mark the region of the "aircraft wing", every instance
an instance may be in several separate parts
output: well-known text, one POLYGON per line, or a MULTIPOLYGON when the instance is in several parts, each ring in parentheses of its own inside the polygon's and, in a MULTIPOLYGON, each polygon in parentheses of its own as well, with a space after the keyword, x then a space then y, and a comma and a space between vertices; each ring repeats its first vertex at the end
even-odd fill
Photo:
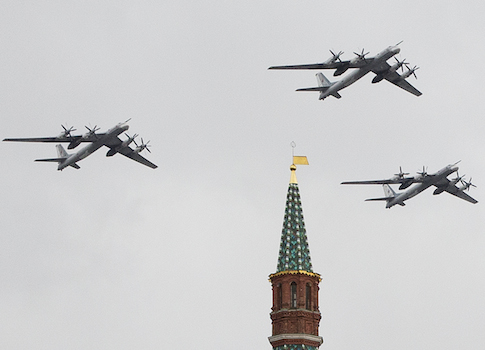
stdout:
POLYGON ((350 60, 344 61, 339 61, 328 63, 322 63, 308 64, 298 65, 276 66, 272 66, 267 69, 280 69, 278 70, 287 69, 301 70, 310 69, 337 69, 342 67, 355 68, 359 68, 364 66, 372 62, 374 58, 364 58, 366 59, 354 62, 348 61, 350 60))
POLYGON ((49 137, 27 138, 6 138, 2 141, 23 142, 33 142, 56 143, 61 143, 63 142, 70 143, 74 141, 83 142, 93 142, 97 140, 97 136, 103 136, 105 133, 98 133, 98 134, 91 136, 87 138, 84 138, 80 135, 76 136, 72 136, 66 137, 67 136, 57 137, 49 137))
POLYGON ((272 66, 267 69, 296 69, 294 70, 301 69, 301 70, 308 69, 336 69, 349 63, 349 61, 342 61, 344 62, 323 63, 307 64, 299 65, 277 66, 272 66))
POLYGON ((455 191, 445 190, 447 192, 458 197, 474 204, 478 203, 479 202, 464 192, 460 190, 457 189, 456 193, 455 191))
POLYGON ((423 94, 414 87, 406 80, 401 78, 399 74, 397 72, 393 72, 385 77, 385 79, 397 86, 417 96, 418 96, 422 95, 423 94))
POLYGON ((117 152, 140 163, 154 169, 158 166, 154 164, 149 161, 138 153, 128 146, 122 148, 117 152))
POLYGON ((357 181, 348 181, 340 183, 342 184, 375 184, 379 185, 388 184, 401 184, 405 182, 409 182, 411 181, 413 183, 418 182, 422 182, 412 177, 408 177, 406 178, 395 178, 379 180, 375 180, 357 181))
MULTIPOLYGON (((405 90, 417 96, 423 95, 422 93, 412 86, 408 81, 404 79, 395 71, 384 76, 384 79, 405 90)), ((384 74, 391 66, 386 62, 382 62, 372 70, 376 74, 384 74)))
POLYGON ((475 204, 479 202, 467 194, 462 190, 459 189, 456 185, 450 186, 450 182, 447 178, 443 178, 438 184, 432 184, 438 188, 442 188, 445 187, 445 191, 451 194, 469 202, 475 204))

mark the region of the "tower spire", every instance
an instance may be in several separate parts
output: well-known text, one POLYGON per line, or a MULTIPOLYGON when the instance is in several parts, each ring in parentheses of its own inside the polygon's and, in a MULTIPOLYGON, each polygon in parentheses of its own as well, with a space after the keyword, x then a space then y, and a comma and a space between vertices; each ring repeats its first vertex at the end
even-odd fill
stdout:
POLYGON ((323 343, 323 338, 318 335, 318 328, 321 317, 318 305, 318 285, 320 281, 320 275, 313 272, 307 239, 299 191, 296 175, 296 164, 308 164, 306 157, 293 157, 293 163, 290 167, 291 175, 289 184, 276 273, 270 275, 269 278, 273 288, 273 305, 271 315, 273 327, 272 335, 269 340, 275 350, 315 350, 323 343))
POLYGON ((290 167, 291 175, 288 189, 284 219, 277 268, 277 272, 288 271, 298 271, 300 270, 312 273, 312 267, 309 249, 307 239, 303 214, 296 173, 296 164, 308 165, 308 159, 304 156, 293 156, 293 163, 290 167))

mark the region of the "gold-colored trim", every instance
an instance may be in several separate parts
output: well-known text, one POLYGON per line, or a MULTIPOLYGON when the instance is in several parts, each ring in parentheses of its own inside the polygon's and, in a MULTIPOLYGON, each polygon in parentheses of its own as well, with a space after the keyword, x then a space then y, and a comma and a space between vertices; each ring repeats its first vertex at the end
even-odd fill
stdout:
POLYGON ((272 278, 283 275, 288 274, 293 274, 293 275, 297 274, 301 274, 313 277, 317 277, 321 282, 321 275, 317 273, 310 272, 303 270, 292 270, 290 271, 282 271, 269 275, 269 280, 270 282, 272 278))
POLYGON ((290 180, 290 184, 297 184, 298 182, 297 183, 296 172, 296 167, 293 163, 290 167, 291 173, 290 180))

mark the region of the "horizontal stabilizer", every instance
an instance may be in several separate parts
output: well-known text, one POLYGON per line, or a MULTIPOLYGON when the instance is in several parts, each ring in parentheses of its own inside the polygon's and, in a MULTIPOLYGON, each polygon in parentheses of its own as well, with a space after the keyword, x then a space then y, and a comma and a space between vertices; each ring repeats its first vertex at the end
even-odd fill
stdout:
POLYGON ((381 198, 373 198, 367 199, 364 201, 388 201, 393 199, 395 197, 383 197, 381 198))
POLYGON ((309 88, 300 88, 295 91, 318 91, 323 92, 327 90, 329 88, 327 87, 313 87, 309 88))
POLYGON ((56 162, 60 163, 66 160, 68 158, 52 158, 48 159, 37 159, 34 161, 43 162, 56 162))

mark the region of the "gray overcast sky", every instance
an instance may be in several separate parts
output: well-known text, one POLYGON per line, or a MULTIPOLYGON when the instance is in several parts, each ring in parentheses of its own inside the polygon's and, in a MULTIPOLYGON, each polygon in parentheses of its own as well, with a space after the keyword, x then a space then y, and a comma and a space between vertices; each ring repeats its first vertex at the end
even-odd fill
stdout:
POLYGON ((434 197, 429 189, 403 206, 386 210, 381 202, 366 203, 363 199, 383 195, 380 186, 340 186, 342 180, 387 178, 400 169, 413 173, 425 165, 430 173, 461 159, 460 171, 479 185, 469 193, 483 203, 485 199, 483 72, 480 59, 485 56, 483 2, 361 1, 334 3, 315 1, 179 1, 171 2, 149 1, 0 1, 0 103, 1 137, 57 136, 63 124, 82 128, 97 125, 104 130, 131 117, 129 132, 152 142, 152 153, 145 156, 160 166, 154 171, 120 156, 106 158, 103 149, 80 163, 81 169, 58 172, 54 164, 32 162, 37 158, 56 157, 54 145, 0 143, 1 180, 0 263, 0 347, 6 349, 173 349, 194 348, 269 349, 271 289, 267 276, 275 271, 291 162, 291 140, 296 142, 295 154, 308 156, 310 166, 300 166, 297 172, 314 270, 322 274, 320 297, 322 349, 485 349, 485 264, 484 211, 482 203, 474 205, 445 194, 434 197), (409 80, 424 94, 418 98, 386 82, 371 84, 371 74, 341 92, 343 98, 318 101, 318 93, 296 93, 295 88, 316 86, 315 71, 267 71, 270 65, 324 62, 330 50, 343 50, 345 59, 364 48, 371 55, 402 40, 400 58, 420 67, 417 80, 409 80))

